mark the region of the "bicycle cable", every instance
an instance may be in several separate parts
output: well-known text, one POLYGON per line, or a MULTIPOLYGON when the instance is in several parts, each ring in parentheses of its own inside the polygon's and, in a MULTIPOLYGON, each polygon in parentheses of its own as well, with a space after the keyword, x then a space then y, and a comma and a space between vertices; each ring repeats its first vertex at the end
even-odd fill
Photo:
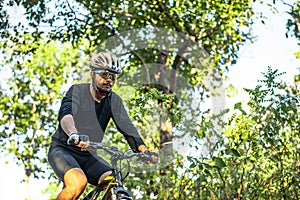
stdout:
MULTIPOLYGON (((124 181, 128 176, 130 172, 130 166, 131 168, 130 163, 128 159, 126 159, 127 165, 127 172, 125 176, 123 178, 122 171, 123 171, 122 168, 122 161, 120 161, 120 168, 121 180, 124 181)), ((131 149, 127 149, 124 153, 128 152, 129 151, 135 152, 135 150, 131 149)))

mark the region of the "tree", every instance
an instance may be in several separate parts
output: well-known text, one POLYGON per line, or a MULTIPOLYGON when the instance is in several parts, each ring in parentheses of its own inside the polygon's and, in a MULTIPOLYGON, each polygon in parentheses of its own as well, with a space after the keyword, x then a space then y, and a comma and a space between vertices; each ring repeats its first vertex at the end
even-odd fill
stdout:
POLYGON ((0 142, 2 147, 1 150, 7 153, 14 154, 16 163, 23 166, 25 173, 25 181, 27 184, 30 176, 39 177, 45 177, 49 168, 46 157, 46 153, 52 133, 55 131, 58 103, 58 99, 63 92, 62 87, 70 79, 69 74, 74 74, 75 65, 80 66, 81 64, 78 60, 81 51, 72 48, 71 44, 66 43, 62 44, 56 41, 46 42, 47 40, 42 38, 38 40, 26 33, 23 37, 15 38, 14 44, 6 40, 0 44, 3 55, 6 59, 1 64, 2 71, 7 70, 10 77, 7 77, 7 84, 1 84, 1 98, 0 102, 1 118, 0 122, 1 132, 0 142))
MULTIPOLYGON (((241 103, 236 103, 233 110, 227 112, 229 116, 227 122, 222 122, 224 126, 223 132, 219 133, 222 137, 217 143, 217 149, 212 156, 202 159, 190 157, 191 165, 187 175, 197 174, 193 181, 189 182, 190 190, 195 191, 195 187, 202 188, 198 192, 197 197, 208 199, 293 199, 299 198, 299 182, 298 178, 299 168, 299 152, 298 148, 299 140, 299 125, 300 121, 299 112, 299 92, 295 86, 286 84, 277 79, 283 74, 269 67, 269 70, 263 74, 263 78, 254 89, 246 89, 250 96, 250 99, 246 106, 241 103)), ((203 132, 199 132, 203 138, 208 130, 213 130, 210 119, 206 119, 203 123, 203 132)))
POLYGON ((287 32, 286 36, 288 37, 288 34, 297 38, 300 39, 300 8, 300 4, 299 0, 298 2, 297 1, 292 5, 287 3, 283 3, 289 6, 290 6, 290 11, 288 12, 291 16, 292 18, 287 21, 287 26, 286 24, 287 32))
MULTIPOLYGON (((286 37, 293 36, 291 37, 296 37, 300 42, 300 14, 299 16, 300 10, 300 3, 299 1, 297 2, 296 0, 295 4, 291 5, 292 4, 284 3, 289 6, 290 6, 290 12, 287 12, 293 17, 287 21, 286 28, 287 28, 286 37)), ((300 81, 300 73, 296 75, 295 76, 295 81, 298 82, 300 81)), ((295 51, 295 55, 299 60, 300 58, 300 51, 296 52, 295 51)))

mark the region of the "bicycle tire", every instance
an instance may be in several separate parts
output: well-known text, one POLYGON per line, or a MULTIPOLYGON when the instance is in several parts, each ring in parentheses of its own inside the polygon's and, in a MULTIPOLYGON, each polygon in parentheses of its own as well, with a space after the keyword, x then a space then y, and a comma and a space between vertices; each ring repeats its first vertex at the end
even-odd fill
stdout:
POLYGON ((118 197, 118 200, 133 200, 133 198, 132 197, 128 197, 124 196, 122 197, 118 197))

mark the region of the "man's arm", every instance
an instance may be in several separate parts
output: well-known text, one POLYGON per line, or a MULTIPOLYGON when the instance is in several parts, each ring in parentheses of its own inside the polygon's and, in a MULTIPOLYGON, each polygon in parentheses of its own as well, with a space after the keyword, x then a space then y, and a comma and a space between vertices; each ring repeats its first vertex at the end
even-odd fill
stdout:
POLYGON ((123 134, 131 148, 137 151, 143 152, 147 150, 147 149, 144 142, 141 137, 136 128, 133 124, 125 108, 121 98, 116 94, 112 92, 111 97, 111 106, 112 118, 119 132, 123 134))
POLYGON ((82 151, 86 151, 89 145, 89 141, 80 141, 79 137, 77 133, 77 129, 76 129, 73 117, 71 114, 68 114, 63 117, 60 122, 61 124, 61 126, 65 133, 73 140, 74 140, 74 144, 78 147, 81 148, 82 151))
POLYGON ((73 116, 77 111, 79 103, 78 91, 78 85, 76 88, 76 85, 72 85, 67 92, 62 101, 58 116, 58 120, 63 131, 69 136, 73 133, 77 133, 77 129, 76 129, 74 121, 73 116))
POLYGON ((64 116, 63 117, 60 122, 61 126, 65 133, 69 136, 73 133, 77 133, 77 129, 76 129, 73 117, 71 114, 68 114, 64 116))

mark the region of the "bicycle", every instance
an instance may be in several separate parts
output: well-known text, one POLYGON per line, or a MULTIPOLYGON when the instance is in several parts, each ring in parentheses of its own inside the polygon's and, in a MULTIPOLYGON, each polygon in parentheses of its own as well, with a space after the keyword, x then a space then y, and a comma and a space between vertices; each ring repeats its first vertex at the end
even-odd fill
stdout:
POLYGON ((151 159, 149 155, 142 153, 132 153, 128 154, 121 151, 116 147, 109 147, 97 142, 90 142, 89 148, 96 150, 101 149, 105 151, 110 154, 110 159, 113 170, 113 175, 106 178, 103 182, 96 186, 82 199, 85 200, 97 200, 100 195, 101 200, 133 200, 132 192, 124 188, 122 181, 129 175, 130 166, 128 162, 128 171, 125 177, 123 179, 121 174, 121 170, 118 166, 118 161, 127 160, 131 158, 136 157, 145 161, 150 161, 151 159))

